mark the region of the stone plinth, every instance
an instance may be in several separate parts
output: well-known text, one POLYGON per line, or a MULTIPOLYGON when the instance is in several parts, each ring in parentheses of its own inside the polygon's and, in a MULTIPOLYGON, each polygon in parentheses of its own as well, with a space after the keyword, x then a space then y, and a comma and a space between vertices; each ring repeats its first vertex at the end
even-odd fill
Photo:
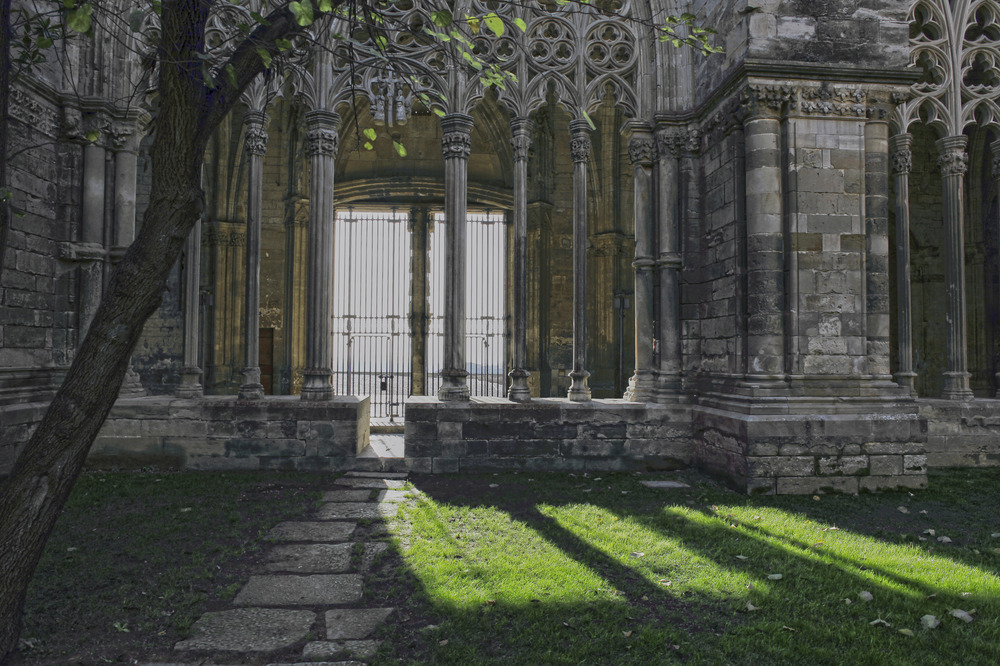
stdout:
POLYGON ((982 399, 963 401, 920 399, 918 403, 920 415, 928 421, 927 461, 930 467, 977 467, 1000 466, 1000 400, 982 399))
POLYGON ((90 454, 90 465, 152 464, 193 469, 287 469, 336 470, 350 468, 357 452, 367 446, 369 426, 369 402, 367 397, 337 397, 330 401, 307 402, 292 396, 242 402, 231 397, 211 397, 184 399, 163 396, 119 400, 96 440, 90 454))
POLYGON ((674 469, 688 466, 694 458, 689 423, 690 407, 685 405, 670 406, 629 402, 622 400, 597 400, 580 403, 565 399, 545 398, 519 403, 497 398, 474 398, 468 403, 444 403, 432 398, 414 397, 407 401, 405 431, 405 454, 413 471, 453 472, 464 470, 520 469, 545 470, 623 470, 674 469))
POLYGON ((746 414, 698 406, 693 409, 692 421, 698 467, 725 479, 742 492, 770 494, 806 494, 830 492, 854 493, 892 488, 925 488, 927 484, 927 420, 919 416, 911 402, 910 407, 893 409, 886 406, 879 412, 849 411, 822 413, 746 414))

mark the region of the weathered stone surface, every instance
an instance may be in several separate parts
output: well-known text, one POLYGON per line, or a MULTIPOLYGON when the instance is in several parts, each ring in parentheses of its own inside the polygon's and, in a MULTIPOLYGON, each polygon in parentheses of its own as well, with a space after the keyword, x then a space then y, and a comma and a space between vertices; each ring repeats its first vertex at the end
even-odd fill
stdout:
POLYGON ((362 554, 361 571, 367 571, 371 566, 377 557, 388 549, 388 544, 384 542, 370 542, 364 544, 364 549, 362 554))
POLYGON ((381 503, 395 503, 402 502, 419 494, 416 490, 386 490, 378 492, 376 500, 381 503))
POLYGON ((399 506, 395 503, 379 503, 333 502, 322 505, 318 510, 316 515, 319 520, 359 519, 377 519, 395 516, 399 506))
POLYGON ((271 549, 266 555, 270 561, 264 566, 268 571, 298 573, 343 573, 350 569, 354 544, 349 542, 340 544, 300 544, 277 546, 271 549))
POLYGON ((358 659, 372 659, 383 641, 371 640, 346 640, 344 641, 313 641, 306 644, 303 650, 303 657, 314 659, 324 659, 337 658, 349 655, 358 659))
POLYGON ((283 541, 338 542, 345 541, 350 538, 356 526, 355 522, 303 522, 288 521, 277 524, 267 535, 268 539, 283 541))
POLYGON ((233 603, 238 606, 307 606, 348 604, 358 602, 361 597, 363 584, 361 576, 357 574, 338 574, 322 575, 318 574, 305 576, 287 575, 260 575, 252 576, 249 582, 237 595, 233 603))
POLYGON ((335 484, 347 486, 354 488, 385 489, 402 489, 405 485, 405 481, 397 479, 363 478, 342 477, 334 482, 335 484))
POLYGON ((367 608, 365 609, 339 609, 327 611, 325 615, 326 627, 326 635, 329 640, 346 640, 367 638, 394 610, 393 608, 367 608))
POLYGON ((192 625, 192 638, 176 643, 175 650, 234 651, 249 652, 278 650, 302 640, 309 633, 317 615, 311 611, 262 608, 244 608, 205 614, 192 625))
POLYGON ((679 481, 663 480, 646 480, 639 483, 650 488, 659 489, 669 489, 690 488, 688 484, 679 481))
POLYGON ((367 489, 359 489, 357 490, 335 490, 325 492, 322 498, 323 502, 364 502, 370 499, 371 491, 367 489))

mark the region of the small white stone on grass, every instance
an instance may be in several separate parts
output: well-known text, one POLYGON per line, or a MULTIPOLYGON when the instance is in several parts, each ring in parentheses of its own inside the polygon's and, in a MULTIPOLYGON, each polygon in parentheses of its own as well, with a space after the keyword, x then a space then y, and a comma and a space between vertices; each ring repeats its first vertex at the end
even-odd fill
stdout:
POLYGON ((923 535, 924 534, 931 536, 936 536, 936 531, 933 529, 927 529, 923 531, 923 535))
POLYGON ((869 602, 873 601, 874 597, 870 592, 866 591, 860 591, 858 596, 860 600, 865 602, 869 602))
POLYGON ((967 623, 972 623, 973 619, 972 615, 968 612, 958 609, 954 609, 950 611, 950 615, 957 618, 962 620, 967 623))
POLYGON ((939 536, 938 538, 937 536, 937 541, 941 543, 946 544, 952 543, 952 541, 949 537, 945 536, 939 536))
POLYGON ((784 576, 780 573, 775 573, 773 574, 768 574, 767 578, 770 580, 781 580, 784 576))
POLYGON ((929 630, 937 628, 940 624, 940 620, 935 616, 930 614, 927 614, 921 617, 921 625, 925 628, 929 630))
POLYGON ((904 506, 898 506, 897 509, 900 513, 907 514, 909 513, 909 509, 904 506))

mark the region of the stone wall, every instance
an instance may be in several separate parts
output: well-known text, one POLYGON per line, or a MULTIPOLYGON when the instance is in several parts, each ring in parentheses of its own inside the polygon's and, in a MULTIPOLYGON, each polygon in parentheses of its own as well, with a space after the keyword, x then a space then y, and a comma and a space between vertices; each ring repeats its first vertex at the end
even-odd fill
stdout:
POLYGON ((322 403, 304 402, 294 397, 268 399, 261 401, 237 401, 231 397, 210 397, 188 400, 165 397, 146 397, 118 400, 89 453, 88 465, 100 467, 140 466, 152 465, 200 470, 270 469, 337 470, 350 468, 355 455, 368 445, 369 403, 367 398, 341 397, 322 403))
POLYGON ((442 403, 434 398, 414 397, 407 401, 405 432, 407 465, 414 471, 442 473, 477 470, 511 469, 580 471, 664 470, 688 467, 694 459, 689 423, 690 407, 634 403, 617 400, 597 400, 587 403, 577 403, 562 399, 536 399, 529 403, 519 404, 500 399, 474 398, 471 403, 442 403))
POLYGON ((961 402, 935 399, 918 401, 921 417, 928 421, 927 459, 929 467, 979 467, 1000 466, 1000 400, 980 400, 961 402))

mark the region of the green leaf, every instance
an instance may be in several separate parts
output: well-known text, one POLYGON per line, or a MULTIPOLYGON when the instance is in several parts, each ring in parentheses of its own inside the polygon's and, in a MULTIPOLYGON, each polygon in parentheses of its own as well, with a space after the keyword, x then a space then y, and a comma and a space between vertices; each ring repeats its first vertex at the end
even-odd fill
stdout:
POLYGON ((515 26, 521 30, 521 32, 526 32, 526 24, 524 20, 520 18, 515 18, 514 21, 515 26))
POLYGON ((292 49, 293 46, 291 41, 287 39, 283 38, 279 38, 275 40, 275 44, 279 50, 283 52, 292 49))
POLYGON ((258 47, 256 51, 258 55, 261 59, 264 65, 265 69, 269 69, 271 65, 272 61, 272 57, 268 51, 262 47, 258 47))
POLYGON ((368 142, 367 142, 362 146, 367 150, 373 150, 374 147, 372 143, 368 142))
POLYGON ((227 74, 231 84, 234 87, 238 87, 238 83, 236 75, 235 69, 232 64, 228 64, 225 68, 227 74))
POLYGON ((89 143, 94 143, 100 138, 100 134, 99 130, 92 129, 85 134, 85 138, 89 143))
POLYGON ((47 49, 53 45, 53 39, 46 37, 39 37, 36 44, 39 49, 47 49))
POLYGON ((318 0, 317 6, 319 11, 324 13, 332 11, 333 7, 332 0, 318 0))
POLYGON ((374 40, 377 48, 382 51, 386 50, 387 46, 388 46, 388 42, 386 37, 382 35, 377 35, 374 40))
POLYGON ((589 114, 584 109, 582 112, 584 120, 587 122, 591 130, 596 130, 596 126, 593 121, 589 114))
POLYGON ((443 118, 446 114, 442 109, 435 107, 431 109, 436 115, 443 118))
POLYGON ((372 128, 365 128, 363 131, 364 136, 373 142, 377 137, 377 131, 372 128))
POLYGON ((439 27, 448 27, 453 21, 453 16, 449 10, 431 11, 431 20, 433 24, 439 27))
POLYGON ((311 0, 304 0, 300 2, 293 1, 289 3, 289 8, 296 20, 299 26, 305 27, 311 25, 314 21, 313 8, 311 0))
POLYGON ((496 37, 500 37, 504 34, 505 28, 504 24, 501 18, 494 13, 490 13, 485 16, 483 20, 486 26, 496 37))
POLYGON ((467 14, 466 18, 468 24, 474 35, 475 34, 479 34, 480 30, 480 19, 476 17, 468 16, 467 14))
POLYGON ((407 152, 405 148, 402 143, 393 140, 393 145, 397 153, 401 157, 407 157, 407 152))
POLYGON ((88 33, 92 26, 92 6, 89 4, 85 4, 70 10, 67 14, 67 24, 70 29, 79 33, 88 33))

